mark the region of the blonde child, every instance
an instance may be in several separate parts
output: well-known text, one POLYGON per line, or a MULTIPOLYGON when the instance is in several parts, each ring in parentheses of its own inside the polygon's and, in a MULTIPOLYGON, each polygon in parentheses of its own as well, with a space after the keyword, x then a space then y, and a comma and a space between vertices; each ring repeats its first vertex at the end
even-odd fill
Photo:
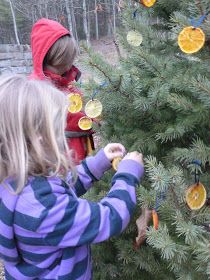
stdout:
POLYGON ((98 203, 79 198, 92 186, 94 181, 99 180, 105 171, 111 168, 111 162, 115 156, 124 156, 125 148, 120 144, 109 144, 95 155, 86 159, 77 167, 73 166, 64 134, 67 106, 66 96, 51 85, 44 81, 29 80, 23 76, 0 77, 0 214, 0 256, 4 262, 6 280, 14 279, 23 280, 30 279, 50 280, 48 279, 91 280, 91 261, 90 244, 101 242, 120 233, 126 228, 135 207, 136 201, 135 189, 143 173, 142 155, 136 152, 128 153, 119 165, 119 169, 112 179, 110 192, 98 203))
MULTIPOLYGON (((34 67, 33 72, 29 77, 33 79, 48 80, 65 93, 65 94, 74 93, 82 95, 81 91, 75 87, 74 81, 78 81, 82 73, 73 64, 78 51, 77 45, 71 33, 59 23, 55 21, 43 18, 35 23, 32 29, 31 36, 31 43, 33 62, 34 67)), ((94 146, 92 137, 93 131, 89 130, 84 132, 78 125, 79 119, 85 115, 83 112, 73 113, 68 112, 67 116, 66 129, 67 140, 69 148, 74 150, 75 154, 75 161, 78 163, 88 155, 88 147, 87 142, 92 143, 92 150, 94 146)))

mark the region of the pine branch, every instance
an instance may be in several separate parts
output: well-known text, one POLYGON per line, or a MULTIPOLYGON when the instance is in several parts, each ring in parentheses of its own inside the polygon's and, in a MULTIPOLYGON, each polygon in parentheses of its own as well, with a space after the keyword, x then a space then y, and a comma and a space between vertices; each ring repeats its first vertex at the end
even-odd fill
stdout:
POLYGON ((199 0, 195 1, 196 7, 197 5, 199 12, 200 10, 201 15, 204 15, 204 12, 202 7, 201 2, 202 1, 199 0))
POLYGON ((91 61, 89 61, 89 64, 90 66, 95 68, 105 76, 108 80, 110 84, 112 84, 112 80, 110 78, 105 72, 104 70, 99 67, 100 66, 96 64, 91 61))
POLYGON ((151 61, 150 63, 148 59, 145 55, 141 54, 143 53, 139 51, 138 54, 138 55, 146 61, 154 70, 154 71, 158 73, 158 76, 162 79, 160 80, 164 80, 164 78, 161 74, 161 73, 157 68, 156 66, 155 68, 155 66, 151 64, 151 61))
POLYGON ((199 89, 203 90, 205 92, 210 96, 210 89, 206 88, 200 81, 201 80, 196 79, 197 84, 199 89))

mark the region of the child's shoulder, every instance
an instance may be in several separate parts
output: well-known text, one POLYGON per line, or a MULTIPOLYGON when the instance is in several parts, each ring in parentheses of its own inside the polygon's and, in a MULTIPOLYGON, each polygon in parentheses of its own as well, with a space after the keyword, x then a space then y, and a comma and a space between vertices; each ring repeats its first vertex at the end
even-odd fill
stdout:
POLYGON ((21 193, 18 200, 18 204, 21 208, 24 204, 25 206, 27 205, 35 209, 39 212, 47 208, 51 208, 56 202, 57 195, 61 194, 65 194, 67 191, 65 186, 63 182, 60 178, 56 177, 45 177, 41 176, 39 177, 34 177, 29 179, 28 182, 21 193))

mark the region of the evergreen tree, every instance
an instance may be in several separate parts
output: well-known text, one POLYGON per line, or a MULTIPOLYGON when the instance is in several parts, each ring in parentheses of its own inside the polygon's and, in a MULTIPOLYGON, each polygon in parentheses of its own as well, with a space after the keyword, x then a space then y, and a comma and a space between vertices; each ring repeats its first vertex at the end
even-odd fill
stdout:
MULTIPOLYGON (((124 144, 128 151, 138 150, 145 155, 145 178, 138 190, 138 206, 135 216, 127 230, 122 235, 103 244, 94 246, 94 280, 117 279, 125 280, 130 279, 167 279, 192 280, 210 279, 210 235, 208 226, 210 222, 210 208, 205 204, 200 210, 193 210, 188 207, 185 200, 186 192, 190 185, 196 184, 200 180, 210 195, 210 170, 209 166, 210 152, 210 69, 209 65, 210 53, 210 18, 208 14, 210 7, 208 0, 158 0, 153 7, 148 8, 139 3, 132 1, 124 1, 124 8, 121 16, 124 28, 120 29, 118 35, 123 51, 123 56, 118 66, 114 68, 103 60, 100 56, 88 50, 90 58, 86 64, 99 76, 101 82, 106 82, 106 86, 102 87, 93 81, 85 88, 90 91, 99 90, 97 97, 103 104, 103 118, 100 133, 104 142, 116 141, 124 144), (206 36, 206 43, 200 51, 190 55, 181 51, 177 42, 178 35, 184 27, 191 25, 190 19, 195 19, 196 24, 200 19, 200 25, 206 36), (156 231, 151 223, 147 231, 147 240, 138 250, 134 250, 133 243, 137 234, 135 221, 143 207, 156 208, 159 218, 159 227, 156 231), (143 40, 142 44, 137 47, 130 45, 125 37, 130 30, 134 30, 142 34, 143 40)), ((89 193, 91 199, 100 199, 108 189, 107 186, 112 174, 109 174, 100 185, 89 193)))

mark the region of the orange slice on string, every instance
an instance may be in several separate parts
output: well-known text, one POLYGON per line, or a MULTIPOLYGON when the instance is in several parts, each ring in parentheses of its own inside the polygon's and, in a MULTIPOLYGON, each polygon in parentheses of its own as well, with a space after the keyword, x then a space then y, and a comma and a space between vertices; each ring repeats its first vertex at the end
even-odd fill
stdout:
POLYGON ((123 157, 117 157, 113 159, 112 164, 112 168, 116 171, 117 171, 119 163, 121 162, 122 158, 123 157))
POLYGON ((100 101, 96 99, 91 99, 93 100, 89 100, 85 106, 85 112, 88 117, 92 118, 96 118, 100 116, 102 112, 103 107, 101 102, 100 101))
POLYGON ((68 111, 71 113, 76 113, 81 111, 83 104, 81 96, 78 94, 69 94, 68 97, 70 104, 69 108, 68 106, 68 111))
POLYGON ((127 36, 127 40, 129 44, 136 47, 140 46, 143 40, 143 39, 142 35, 139 32, 132 30, 128 32, 127 36))
POLYGON ((185 53, 190 54, 198 52, 204 45, 205 41, 205 35, 201 28, 195 28, 192 26, 187 26, 189 27, 185 27, 180 33, 178 37, 178 44, 181 50, 185 53))
POLYGON ((88 130, 92 128, 92 120, 88 117, 85 116, 81 118, 80 119, 78 123, 79 128, 83 130, 88 130))
POLYGON ((203 184, 199 182, 199 183, 193 185, 188 188, 186 192, 186 200, 187 204, 191 210, 197 210, 201 209, 204 205, 206 201, 207 195, 206 190, 203 184))
POLYGON ((140 3, 144 5, 146 7, 152 7, 156 2, 156 0, 140 0, 140 3))

